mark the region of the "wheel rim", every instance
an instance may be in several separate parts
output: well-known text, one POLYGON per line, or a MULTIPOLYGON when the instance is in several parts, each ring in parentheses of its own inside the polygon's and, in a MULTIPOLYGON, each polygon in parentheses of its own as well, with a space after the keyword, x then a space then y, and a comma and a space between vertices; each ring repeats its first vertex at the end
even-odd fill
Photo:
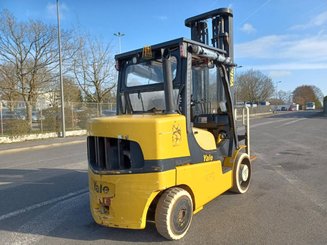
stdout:
POLYGON ((171 220, 171 224, 173 232, 177 235, 183 234, 188 228, 191 220, 192 211, 192 207, 189 199, 187 198, 181 198, 175 205, 174 210, 172 214, 171 220))
POLYGON ((238 178, 238 184, 242 191, 243 192, 244 192, 248 189, 251 177, 251 168, 249 160, 243 159, 242 163, 239 165, 238 178))
POLYGON ((247 165, 243 164, 241 164, 240 171, 240 183, 245 182, 248 180, 249 176, 249 169, 247 165))

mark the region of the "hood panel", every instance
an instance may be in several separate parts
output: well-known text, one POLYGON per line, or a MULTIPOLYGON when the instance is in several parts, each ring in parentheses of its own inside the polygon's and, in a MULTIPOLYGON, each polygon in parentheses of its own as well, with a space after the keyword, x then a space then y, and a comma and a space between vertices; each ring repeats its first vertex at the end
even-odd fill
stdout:
POLYGON ((89 135, 101 137, 105 137, 118 138, 130 140, 137 142, 141 147, 145 160, 151 160, 166 159, 180 157, 185 157, 190 155, 187 138, 186 129, 186 121, 184 116, 176 114, 171 115, 120 115, 116 116, 90 119, 88 130, 89 135))

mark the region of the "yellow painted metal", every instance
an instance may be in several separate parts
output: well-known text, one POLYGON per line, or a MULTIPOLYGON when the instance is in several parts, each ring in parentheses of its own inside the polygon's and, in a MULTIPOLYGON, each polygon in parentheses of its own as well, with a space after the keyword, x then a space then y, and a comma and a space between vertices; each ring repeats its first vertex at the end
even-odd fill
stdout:
POLYGON ((89 135, 96 136, 119 138, 138 142, 142 150, 145 160, 156 160, 189 156, 190 155, 186 132, 186 123, 185 116, 176 114, 166 115, 167 114, 159 115, 153 115, 144 114, 140 115, 123 115, 93 119, 90 121, 88 130, 89 135))
MULTIPOLYGON (((199 212, 205 204, 231 188, 233 183, 232 170, 223 174, 221 161, 212 161, 212 155, 203 155, 203 163, 191 164, 176 167, 176 169, 154 173, 127 174, 107 175, 96 174, 90 169, 89 174, 90 204, 92 215, 96 222, 105 226, 136 229, 143 229, 146 224, 146 216, 151 203, 160 192, 174 186, 187 186, 187 190, 191 190, 194 201, 194 213, 199 212)), ((185 117, 180 115, 155 115, 126 115, 93 119, 89 125, 89 134, 93 136, 111 137, 132 140, 140 144, 145 160, 164 159, 190 156, 186 132, 186 124, 185 117)), ((201 147, 206 150, 211 150, 216 148, 214 136, 206 130, 193 128, 194 136, 201 147)), ((232 167, 239 150, 235 150, 233 157, 224 159, 224 166, 232 167)))
POLYGON ((232 157, 225 157, 223 163, 224 166, 234 168, 235 161, 237 156, 238 156, 239 152, 246 149, 247 147, 244 145, 240 145, 239 148, 234 151, 232 157))
POLYGON ((215 140, 213 134, 206 130, 201 129, 192 127, 193 133, 197 142, 203 150, 212 150, 216 149, 216 145, 215 140))
POLYGON ((219 132, 217 139, 217 144, 221 143, 223 139, 224 139, 222 134, 220 133, 219 132))
POLYGON ((143 229, 146 224, 146 217, 149 206, 159 192, 176 185, 175 178, 176 170, 172 170, 156 173, 131 174, 119 175, 98 175, 89 170, 90 207, 92 215, 96 223, 107 226, 134 229, 143 229), (110 198, 110 203, 109 208, 107 211, 104 204, 106 198, 110 198), (109 191, 105 194, 103 190, 108 187, 109 191))
POLYGON ((199 212, 203 209, 203 206, 202 206, 200 207, 199 207, 195 210, 194 210, 193 214, 195 214, 199 212))
POLYGON ((228 171, 227 173, 222 173, 222 165, 220 161, 214 161, 210 162, 207 162, 176 167, 177 173, 176 178, 177 185, 187 185, 192 191, 194 196, 195 206, 195 210, 199 209, 205 204, 219 195, 231 188, 233 183, 232 178, 232 171, 228 171))

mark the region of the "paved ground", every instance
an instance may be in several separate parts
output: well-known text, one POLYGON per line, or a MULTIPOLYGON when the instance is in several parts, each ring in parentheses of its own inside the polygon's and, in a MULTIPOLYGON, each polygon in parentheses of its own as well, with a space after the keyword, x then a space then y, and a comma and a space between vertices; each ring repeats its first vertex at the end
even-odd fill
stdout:
MULTIPOLYGON (((244 195, 238 195, 227 193, 210 202, 199 214, 195 215, 189 233, 177 244, 327 244, 327 160, 327 119, 315 112, 296 112, 287 114, 283 113, 266 118, 252 120, 252 149, 257 158, 253 165, 253 180, 249 192, 244 195)), ((155 227, 151 224, 144 230, 126 230, 106 228, 96 225, 93 221, 89 211, 87 184, 87 171, 85 137, 71 138, 14 144, 15 151, 10 151, 0 144, 0 244, 144 244, 148 243, 169 244, 156 233, 155 227), (33 145, 32 151, 26 149, 33 145)))

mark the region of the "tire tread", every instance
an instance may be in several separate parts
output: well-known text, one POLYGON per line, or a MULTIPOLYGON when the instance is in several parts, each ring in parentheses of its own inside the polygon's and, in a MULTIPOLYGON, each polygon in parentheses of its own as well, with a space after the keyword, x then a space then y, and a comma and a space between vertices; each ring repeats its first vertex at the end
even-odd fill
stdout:
POLYGON ((180 193, 186 193, 190 197, 189 193, 183 189, 178 187, 174 187, 165 191, 160 198, 156 208, 155 219, 155 224, 158 232, 164 237, 170 240, 177 240, 184 236, 188 229, 187 228, 185 232, 181 237, 177 236, 174 237, 173 234, 170 233, 168 228, 169 222, 168 217, 169 219, 169 211, 172 205, 174 205, 174 199, 178 199, 180 193))

